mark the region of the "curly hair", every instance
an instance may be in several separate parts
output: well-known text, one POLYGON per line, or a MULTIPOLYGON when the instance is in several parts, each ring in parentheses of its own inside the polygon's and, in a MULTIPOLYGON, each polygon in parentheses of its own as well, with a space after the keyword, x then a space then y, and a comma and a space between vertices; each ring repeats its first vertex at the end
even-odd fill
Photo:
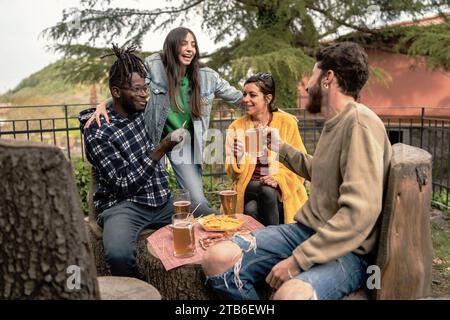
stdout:
POLYGON ((319 48, 316 54, 316 59, 318 63, 318 67, 322 70, 322 74, 329 70, 333 71, 340 87, 345 94, 351 96, 356 100, 358 100, 360 91, 367 81, 369 76, 368 65, 368 58, 367 54, 362 47, 355 43, 351 42, 342 42, 319 48))

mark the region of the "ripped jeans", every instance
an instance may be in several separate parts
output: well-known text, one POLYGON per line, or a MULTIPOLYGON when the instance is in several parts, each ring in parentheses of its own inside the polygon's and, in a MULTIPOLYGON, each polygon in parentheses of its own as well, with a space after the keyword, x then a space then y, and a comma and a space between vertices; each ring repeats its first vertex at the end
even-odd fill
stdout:
MULTIPOLYGON (((300 223, 294 223, 267 227, 253 232, 254 239, 250 241, 240 235, 235 235, 232 239, 242 250, 243 256, 234 266, 222 274, 207 277, 207 281, 221 298, 238 300, 245 299, 255 300, 259 298, 254 286, 256 282, 264 281, 274 265, 292 255, 293 250, 300 244, 314 234, 314 230, 300 223)), ((306 271, 302 272, 295 277, 311 285, 314 290, 315 296, 318 300, 327 299, 333 300, 340 299, 346 295, 359 289, 364 283, 367 264, 364 259, 354 253, 350 253, 326 264, 316 265, 306 271)))

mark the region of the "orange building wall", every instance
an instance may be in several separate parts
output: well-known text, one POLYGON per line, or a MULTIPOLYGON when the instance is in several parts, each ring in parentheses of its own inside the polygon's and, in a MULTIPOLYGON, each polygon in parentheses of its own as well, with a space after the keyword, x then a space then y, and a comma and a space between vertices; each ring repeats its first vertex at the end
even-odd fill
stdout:
MULTIPOLYGON (((370 79, 361 93, 361 102, 368 106, 380 115, 393 116, 397 115, 406 116, 420 116, 422 107, 426 108, 426 116, 450 117, 450 73, 443 70, 436 70, 432 71, 428 70, 424 62, 418 62, 414 59, 405 55, 389 53, 381 50, 367 50, 370 65, 382 68, 389 76, 386 83, 372 79, 370 79)), ((298 104, 300 108, 303 108, 307 100, 307 94, 304 89, 300 84, 298 104)), ((302 79, 306 83, 307 79, 302 79)))
POLYGON ((378 113, 382 114, 397 115, 410 115, 417 113, 409 108, 411 107, 420 107, 433 108, 434 110, 427 111, 427 115, 450 114, 450 73, 440 69, 434 71, 428 70, 423 59, 418 62, 413 58, 404 55, 389 53, 378 50, 367 50, 369 57, 369 64, 384 69, 389 75, 391 79, 385 84, 371 79, 361 93, 361 100, 365 105, 369 106, 378 113))

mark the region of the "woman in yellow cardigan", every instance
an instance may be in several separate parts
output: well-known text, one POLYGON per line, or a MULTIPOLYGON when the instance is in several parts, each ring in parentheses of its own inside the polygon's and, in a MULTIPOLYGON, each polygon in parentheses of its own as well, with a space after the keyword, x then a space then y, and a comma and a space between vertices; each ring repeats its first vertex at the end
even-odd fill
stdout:
POLYGON ((259 157, 253 152, 244 152, 250 148, 245 146, 245 130, 260 127, 269 127, 279 129, 281 139, 300 150, 306 152, 298 130, 297 121, 294 116, 278 110, 273 104, 275 96, 275 84, 271 74, 259 73, 247 79, 244 85, 243 102, 246 109, 246 115, 234 121, 227 130, 227 155, 225 168, 227 172, 233 179, 237 193, 237 202, 236 211, 251 215, 265 225, 294 222, 294 216, 307 200, 307 195, 304 186, 304 179, 294 173, 277 161, 277 155, 266 148, 263 155, 259 157))

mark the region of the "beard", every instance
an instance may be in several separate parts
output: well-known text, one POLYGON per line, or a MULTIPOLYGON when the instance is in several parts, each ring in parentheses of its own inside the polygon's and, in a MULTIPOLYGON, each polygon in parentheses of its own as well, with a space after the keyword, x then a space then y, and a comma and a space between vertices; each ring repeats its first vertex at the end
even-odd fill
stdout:
POLYGON ((308 93, 308 101, 305 107, 307 111, 311 113, 312 114, 316 114, 321 112, 323 96, 322 87, 321 89, 320 81, 317 81, 317 82, 313 87, 309 88, 308 93))
POLYGON ((126 113, 131 115, 132 114, 136 113, 138 111, 134 104, 129 98, 124 96, 125 95, 121 95, 119 99, 120 99, 120 103, 123 109, 126 113))

